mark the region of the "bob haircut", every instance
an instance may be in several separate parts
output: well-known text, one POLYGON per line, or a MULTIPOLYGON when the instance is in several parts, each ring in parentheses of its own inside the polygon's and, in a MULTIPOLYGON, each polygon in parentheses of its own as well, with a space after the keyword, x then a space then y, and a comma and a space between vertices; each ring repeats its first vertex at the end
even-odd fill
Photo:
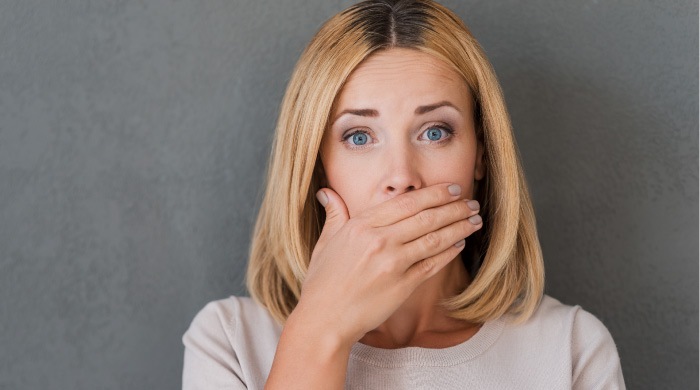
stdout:
POLYGON ((253 299, 265 308, 282 325, 298 303, 311 256, 325 221, 325 210, 316 202, 315 195, 325 180, 319 156, 319 148, 337 97, 349 75, 366 58, 377 51, 393 48, 407 48, 419 50, 445 62, 461 75, 470 89, 475 105, 476 136, 484 145, 485 177, 475 183, 475 198, 480 202, 484 228, 471 235, 461 257, 473 280, 463 292, 440 303, 451 317, 475 323, 483 323, 507 313, 517 314, 516 320, 523 321, 535 311, 543 294, 544 270, 534 213, 504 100, 496 75, 479 44, 458 16, 443 6, 431 0, 370 0, 357 3, 329 19, 320 29, 303 52, 293 72, 282 102, 269 161, 265 192, 254 229, 245 283, 253 299))

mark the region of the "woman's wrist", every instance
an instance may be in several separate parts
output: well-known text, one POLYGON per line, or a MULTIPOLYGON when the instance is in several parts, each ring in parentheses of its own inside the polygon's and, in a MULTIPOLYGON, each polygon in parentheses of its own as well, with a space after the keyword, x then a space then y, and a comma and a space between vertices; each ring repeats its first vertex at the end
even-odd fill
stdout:
POLYGON ((283 334, 294 334, 296 338, 306 340, 311 344, 313 344, 330 354, 337 353, 348 353, 355 341, 351 336, 344 334, 341 328, 328 319, 333 317, 326 314, 320 316, 314 315, 312 311, 307 311, 301 302, 290 315, 286 322, 283 330, 283 334))
POLYGON ((289 389, 340 389, 344 387, 349 356, 352 343, 347 342, 335 332, 317 328, 318 321, 309 317, 305 317, 295 310, 289 317, 283 329, 278 345, 274 361, 265 388, 269 390, 280 388, 289 389))

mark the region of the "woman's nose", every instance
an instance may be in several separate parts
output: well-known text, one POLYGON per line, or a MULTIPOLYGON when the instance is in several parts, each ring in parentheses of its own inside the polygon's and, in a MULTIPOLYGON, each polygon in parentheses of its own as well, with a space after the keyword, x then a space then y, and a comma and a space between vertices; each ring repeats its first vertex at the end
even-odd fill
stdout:
POLYGON ((385 153, 386 160, 384 165, 387 169, 385 173, 384 181, 382 186, 385 193, 392 196, 396 196, 406 192, 414 190, 422 187, 422 182, 418 168, 419 163, 407 147, 406 148, 385 153))

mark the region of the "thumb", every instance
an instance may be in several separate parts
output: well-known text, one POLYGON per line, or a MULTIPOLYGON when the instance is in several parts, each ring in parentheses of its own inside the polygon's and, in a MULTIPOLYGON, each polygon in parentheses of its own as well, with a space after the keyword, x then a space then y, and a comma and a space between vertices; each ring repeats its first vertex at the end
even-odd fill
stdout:
POLYGON ((321 205, 325 208, 326 216, 325 222, 319 240, 324 240, 335 235, 335 234, 349 219, 349 214, 346 206, 342 198, 334 191, 328 188, 322 188, 316 193, 317 198, 321 205))

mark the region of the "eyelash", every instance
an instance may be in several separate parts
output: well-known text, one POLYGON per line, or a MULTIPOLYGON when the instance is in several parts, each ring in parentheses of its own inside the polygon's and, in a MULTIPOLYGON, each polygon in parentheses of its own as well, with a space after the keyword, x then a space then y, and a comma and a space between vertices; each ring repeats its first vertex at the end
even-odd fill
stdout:
MULTIPOLYGON (((426 128, 421 134, 423 134, 429 130, 435 128, 440 129, 447 133, 448 136, 437 141, 430 141, 429 144, 441 144, 445 142, 451 138, 454 134, 454 130, 449 126, 445 124, 433 124, 426 128)), ((368 132, 363 130, 355 130, 350 133, 343 136, 341 142, 346 143, 352 137, 356 134, 361 133, 367 134, 369 136, 368 132)), ((348 147, 351 149, 363 149, 369 146, 369 144, 361 145, 355 145, 348 143, 348 147)))

